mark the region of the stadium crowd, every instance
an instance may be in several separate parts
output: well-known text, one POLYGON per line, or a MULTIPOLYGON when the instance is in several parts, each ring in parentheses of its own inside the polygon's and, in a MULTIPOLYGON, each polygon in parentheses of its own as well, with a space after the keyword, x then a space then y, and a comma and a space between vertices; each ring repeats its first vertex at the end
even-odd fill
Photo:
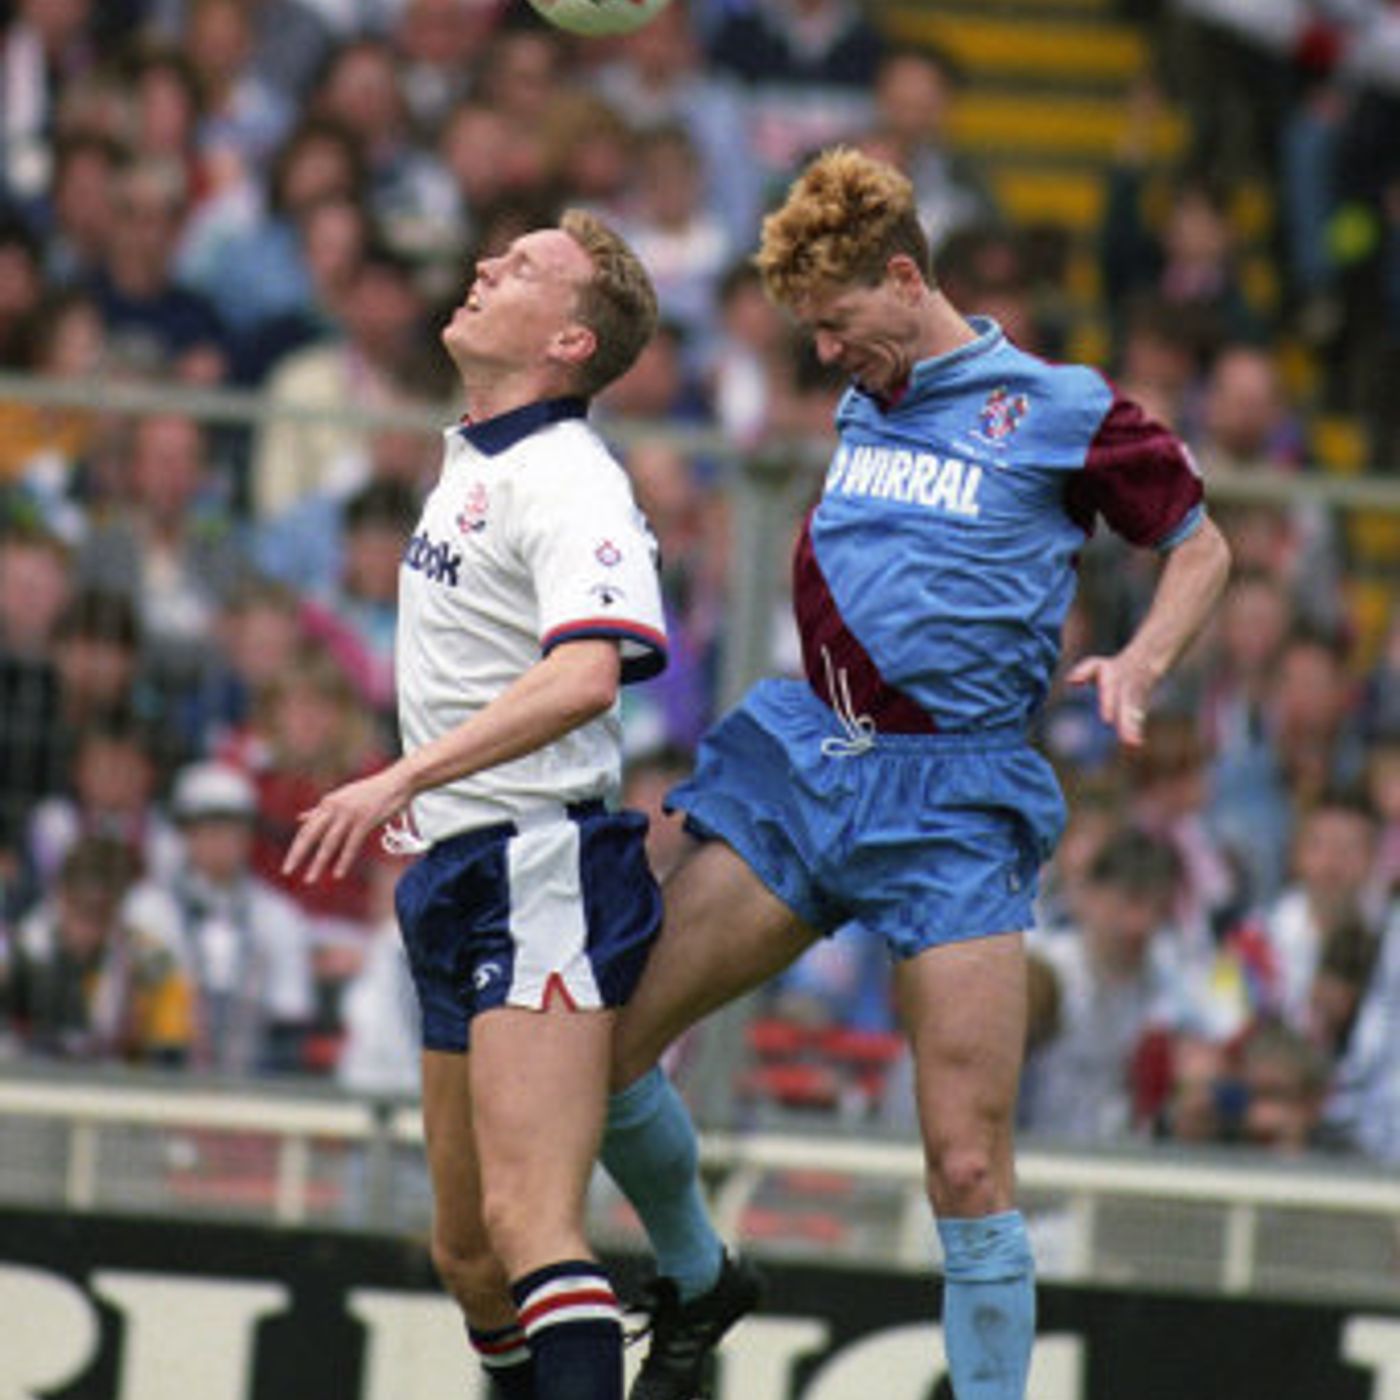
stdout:
MULTIPOLYGON (((390 902, 399 862, 378 852, 342 884, 285 882, 279 869, 298 811, 393 751, 392 661, 396 575, 441 446, 431 430, 346 428, 334 411, 348 405, 452 422, 450 373, 436 333, 477 257, 574 203, 610 216, 654 272, 665 324, 639 365, 596 405, 598 424, 659 427, 627 438, 626 461, 662 549, 673 662, 626 702, 629 799, 653 812, 653 861, 664 870, 678 836, 659 799, 715 713, 732 560, 726 466, 680 447, 666 426, 717 426, 742 453, 825 432, 841 386, 797 345, 748 263, 763 208, 806 154, 841 139, 893 158, 911 175, 954 303, 997 318, 1017 343, 1054 357, 1070 343, 1054 235, 1010 223, 984 174, 947 148, 958 75, 942 53, 897 45, 850 0, 680 0, 631 38, 575 45, 506 0, 14 0, 0 7, 0 368, 58 379, 244 388, 322 416, 211 425, 177 408, 143 415, 0 400, 0 1041, 5 1055, 184 1066, 224 1074, 319 1073, 375 1090, 411 1086, 414 1042, 390 902)), ((1336 516, 1302 503, 1219 507, 1238 565, 1215 625, 1152 716, 1142 750, 1122 753, 1083 693, 1052 692, 1040 735, 1071 796, 1072 824, 1046 878, 1036 932, 1023 1128, 1087 1143, 1131 1137, 1349 1151, 1400 1162, 1400 609, 1367 634, 1353 613, 1351 537, 1336 516)), ((1370 434, 1376 471, 1400 458, 1400 139, 1400 7, 1357 0, 1256 4, 1273 26, 1239 28, 1248 5, 1124 3, 1162 35, 1163 69, 1137 91, 1106 186, 1099 256, 1113 377, 1190 443, 1204 471, 1295 477, 1313 464, 1312 409, 1344 409, 1370 434), (1273 300, 1250 295, 1224 184, 1248 176, 1279 189, 1273 300), (1161 171, 1145 134, 1164 95, 1184 108, 1194 137, 1179 167, 1161 171), (1278 347, 1300 338, 1322 370, 1314 402, 1286 390, 1278 347), (1173 195, 1154 205, 1143 186, 1165 173, 1173 195)), ((822 944, 772 989, 742 1094, 803 1110, 900 1122, 886 969, 858 928, 822 944)), ((1121 643, 1151 591, 1140 563, 1096 539, 1066 638, 1067 660, 1121 643)), ((793 641, 779 625, 772 667, 794 665, 793 641)))

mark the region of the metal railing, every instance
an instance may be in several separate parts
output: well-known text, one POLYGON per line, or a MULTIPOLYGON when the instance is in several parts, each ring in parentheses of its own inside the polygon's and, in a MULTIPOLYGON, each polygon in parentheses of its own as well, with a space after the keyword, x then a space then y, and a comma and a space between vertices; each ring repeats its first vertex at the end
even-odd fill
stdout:
MULTIPOLYGON (((220 1084, 155 1073, 82 1076, 16 1065, 0 1070, 0 1200, 82 1211, 117 1211, 399 1232, 425 1232, 429 1218, 417 1102, 356 1098, 322 1085, 220 1084)), ((1018 1155, 1019 1188, 1044 1276, 1093 1283, 1178 1285, 1231 1294, 1264 1293, 1400 1300, 1400 1179, 1377 1170, 1319 1157, 1287 1162, 1250 1151, 1188 1152, 1157 1147, 1090 1152, 1030 1143, 1018 1155)), ((813 1131, 703 1132, 702 1165, 720 1232, 751 1250, 918 1270, 938 1251, 925 1199, 923 1157, 916 1142, 813 1131)), ((641 1249, 642 1236, 610 1184, 600 1178, 592 1195, 592 1230, 606 1244, 641 1249)))

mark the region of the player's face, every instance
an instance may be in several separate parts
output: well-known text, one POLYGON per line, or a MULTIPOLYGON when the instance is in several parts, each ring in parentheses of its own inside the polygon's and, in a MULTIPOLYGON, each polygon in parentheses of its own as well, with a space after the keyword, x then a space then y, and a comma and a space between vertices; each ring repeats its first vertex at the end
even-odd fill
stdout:
POLYGON ((557 337, 574 323, 578 292, 592 275, 592 264, 582 247, 560 229, 541 229, 519 237, 500 255, 481 259, 465 297, 442 332, 443 343, 457 365, 488 364, 505 369, 527 368, 545 362, 557 337))
POLYGON ((833 287, 809 294, 793 308, 798 322, 811 334, 816 354, 823 364, 835 366, 871 393, 888 396, 907 380, 916 358, 921 326, 913 309, 895 281, 889 278, 875 286, 833 287))

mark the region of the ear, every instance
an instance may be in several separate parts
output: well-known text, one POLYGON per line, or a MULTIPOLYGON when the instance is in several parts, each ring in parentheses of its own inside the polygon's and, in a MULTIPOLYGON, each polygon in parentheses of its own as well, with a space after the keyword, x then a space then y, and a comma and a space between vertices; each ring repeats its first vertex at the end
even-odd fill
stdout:
POLYGON ((578 322, 571 322, 555 334, 550 343, 548 357, 576 367, 592 357, 597 347, 597 338, 594 331, 578 322))
POLYGON ((917 298, 927 290, 927 284, 922 273, 914 259, 903 253, 896 253, 890 257, 886 265, 886 276, 899 295, 906 298, 917 298))

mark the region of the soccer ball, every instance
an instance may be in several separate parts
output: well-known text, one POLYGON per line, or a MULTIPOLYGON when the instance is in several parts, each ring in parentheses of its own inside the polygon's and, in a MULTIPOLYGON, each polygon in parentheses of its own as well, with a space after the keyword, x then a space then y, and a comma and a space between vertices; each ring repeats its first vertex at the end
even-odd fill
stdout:
POLYGON ((652 19, 668 4, 670 0, 528 0, 532 7, 545 19, 556 26, 580 35, 595 36, 627 34, 640 28, 652 19))

